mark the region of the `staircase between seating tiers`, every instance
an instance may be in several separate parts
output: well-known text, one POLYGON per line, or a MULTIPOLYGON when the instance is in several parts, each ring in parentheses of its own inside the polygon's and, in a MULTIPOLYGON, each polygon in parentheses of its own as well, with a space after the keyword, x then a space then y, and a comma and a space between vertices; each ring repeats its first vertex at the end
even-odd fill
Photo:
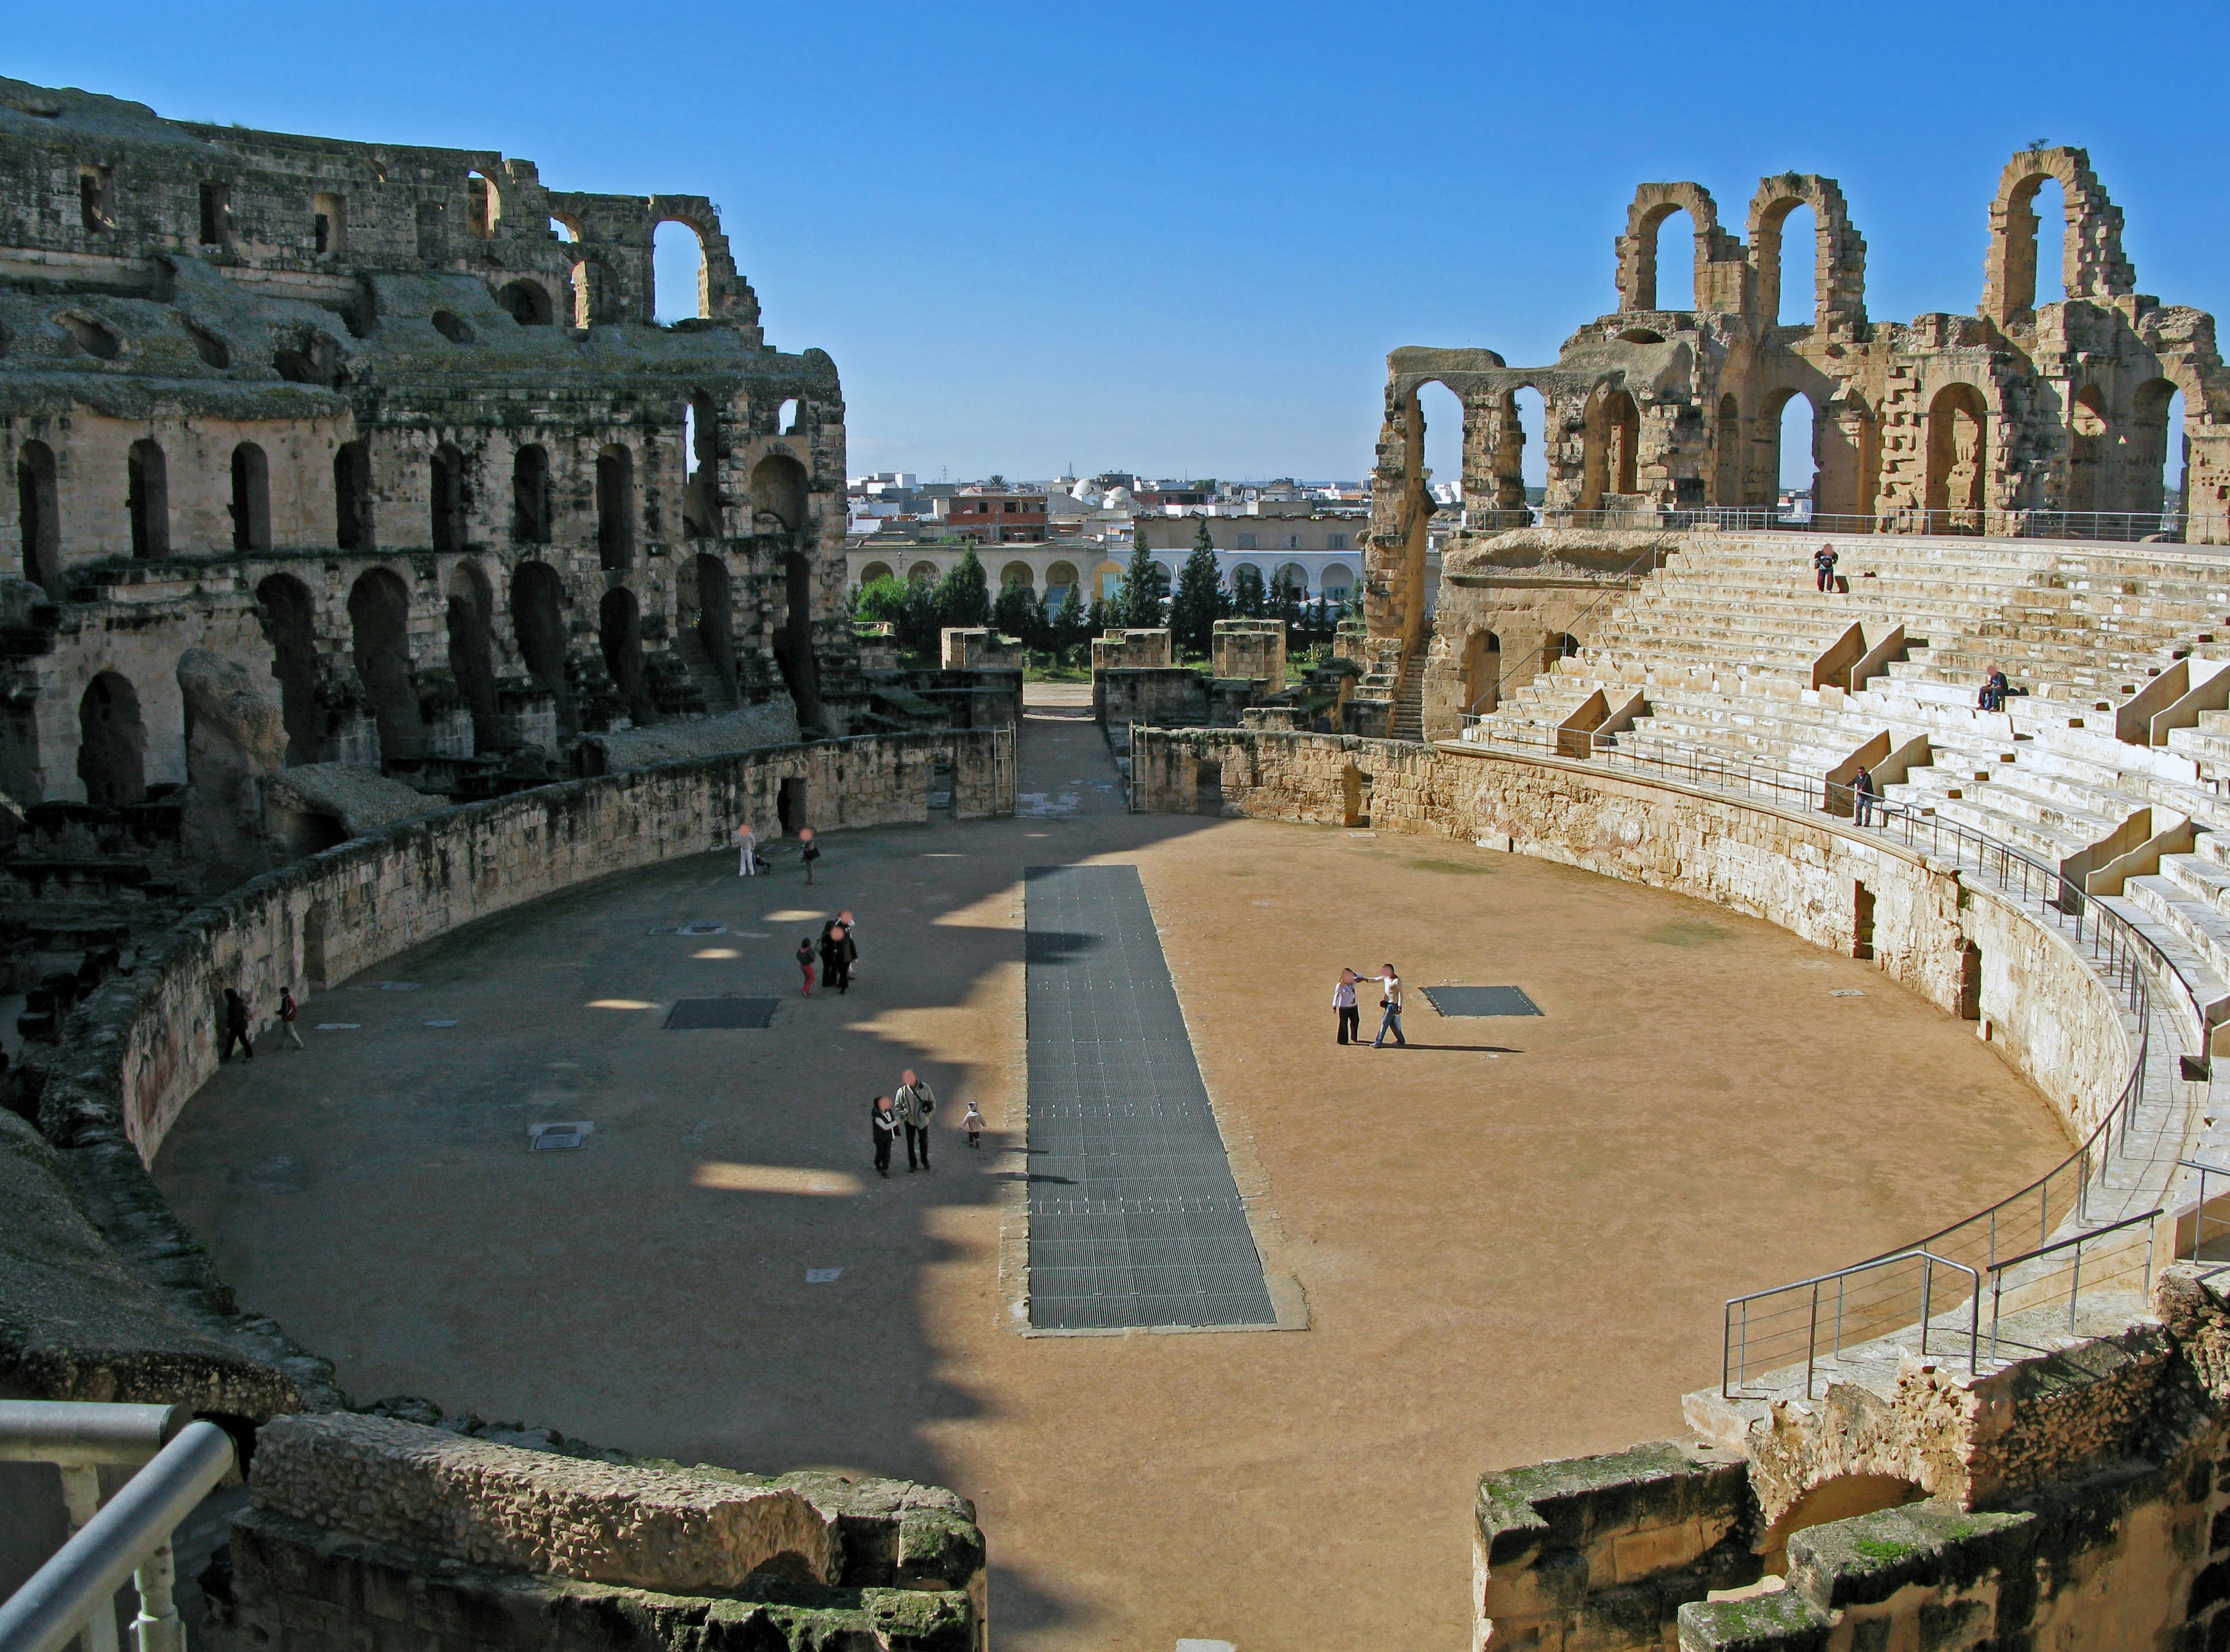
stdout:
POLYGON ((1402 670, 1394 697, 1389 730, 1392 739, 1421 742, 1423 737, 1422 723, 1423 685, 1426 651, 1420 646, 1412 650, 1402 670))
POLYGON ((1839 590, 1817 592, 1808 563, 1812 541, 1782 536, 1699 536, 1614 603, 1587 646, 1511 696, 1466 737, 1502 736, 1558 749, 1552 732, 1602 714, 1595 693, 1632 712, 1631 731, 1604 741, 1756 763, 1818 778, 1823 802, 1865 762, 1887 799, 2005 841, 2059 869, 2075 888, 2107 903, 2177 962, 2193 987, 2208 1043, 2230 1051, 2230 556, 2176 548, 1884 536, 1841 539, 1839 590), (1834 675, 1853 626, 1903 646, 1871 661, 1862 682, 1834 675), (1981 711, 1975 691, 1993 662, 2006 671, 2016 691, 2001 712, 1981 711))

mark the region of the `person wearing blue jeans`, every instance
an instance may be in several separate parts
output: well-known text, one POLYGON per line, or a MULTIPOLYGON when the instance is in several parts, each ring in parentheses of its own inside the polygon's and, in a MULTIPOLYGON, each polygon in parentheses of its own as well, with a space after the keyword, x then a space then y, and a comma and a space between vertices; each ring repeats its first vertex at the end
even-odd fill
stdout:
POLYGON ((1375 979, 1382 989, 1382 1023, 1373 1044, 1373 1048, 1383 1048, 1388 1032, 1391 1032, 1397 1045, 1405 1047, 1407 1041, 1401 1025, 1402 1005, 1402 985, 1391 962, 1383 965, 1384 974, 1375 979))

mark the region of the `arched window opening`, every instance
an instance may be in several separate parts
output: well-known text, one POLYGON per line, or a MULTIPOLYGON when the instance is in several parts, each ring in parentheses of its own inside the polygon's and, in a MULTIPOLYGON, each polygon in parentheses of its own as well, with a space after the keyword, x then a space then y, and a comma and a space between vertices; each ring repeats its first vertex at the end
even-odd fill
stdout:
POLYGON ((908 571, 907 577, 909 583, 918 585, 933 582, 938 576, 938 570, 933 562, 925 560, 915 562, 908 571))
POLYGON ((497 232, 501 215, 500 194, 493 182, 485 174, 475 170, 468 174, 467 182, 469 229, 479 239, 491 239, 497 232))
POLYGON ((805 526, 807 519, 807 476, 802 466, 794 460, 777 453, 761 460, 752 471, 749 485, 753 505, 753 528, 756 532, 797 531, 805 526))
POLYGON ((145 732, 137 691, 127 678, 114 672, 102 672, 93 679, 81 697, 80 712, 81 738, 76 769, 89 803, 104 807, 121 807, 145 800, 145 732))
POLYGON ((2169 398, 2165 423, 2162 511, 2175 514, 2178 519, 2170 537, 2182 538, 2181 518, 2188 511, 2188 473, 2189 444, 2185 425, 2185 402, 2180 389, 2169 398))
POLYGON ((549 325, 553 320, 553 310, 549 293, 539 283, 520 280, 506 284, 498 293, 498 301, 519 326, 549 325))
POLYGON ((2075 513, 2099 511, 2107 492, 2102 485, 2111 451, 2104 395, 2095 386, 2085 386, 2076 393, 2069 415, 2069 454, 2065 508, 2075 513))
POLYGON ((132 444, 127 455, 127 507, 133 556, 141 558, 159 557, 170 554, 170 537, 166 462, 163 450, 156 441, 143 439, 132 444))
POLYGON ((231 508, 234 550, 242 552, 268 550, 272 546, 267 462, 263 448, 255 443, 242 442, 235 447, 230 460, 231 508))
POLYGON ((550 466, 547 451, 537 443, 520 447, 514 457, 513 487, 513 540, 521 544, 543 544, 550 542, 552 513, 550 466))
POLYGON ((454 552, 464 550, 469 538, 464 455, 456 447, 444 443, 435 451, 430 463, 430 523, 432 546, 436 552, 454 552))
POLYGON ((17 492, 23 578, 54 592, 61 573, 61 542, 57 465, 51 447, 42 440, 23 441, 17 452, 17 492))
POLYGON ((1610 492, 1621 496, 1633 496, 1640 492, 1638 459, 1640 425, 1638 408, 1631 394, 1621 389, 1609 398, 1605 408, 1606 436, 1609 443, 1607 470, 1610 492))
POLYGON ((777 411, 776 429, 778 434, 798 434, 801 403, 797 398, 790 398, 782 402, 777 411))
POLYGON ((1435 505, 1463 508, 1465 410, 1455 393, 1437 381, 1420 385, 1415 400, 1422 425, 1421 453, 1424 467, 1430 472, 1424 484, 1435 505))
POLYGON ((549 221, 551 233, 555 240, 562 243, 577 242, 581 238, 578 228, 568 220, 553 215, 549 221))
POLYGON ((862 588, 883 580, 895 579, 897 576, 890 563, 876 561, 866 564, 860 571, 859 583, 862 588))
POLYGON ((448 652, 452 676, 471 716, 475 754, 491 752, 500 744, 492 646, 492 604, 487 582, 477 568, 461 562, 451 574, 447 605, 448 652))
POLYGON ((2130 525, 2137 537, 2177 527, 2165 518, 2182 511, 2185 502, 2188 451, 2182 395, 2172 382, 2162 377, 2141 385, 2133 395, 2126 452, 2110 462, 2110 472, 2119 482, 2101 489, 2102 507, 2138 513, 2130 525))
POLYGON ((1982 532, 1986 479, 1987 405, 1974 386, 1956 382, 1942 389, 1932 401, 1928 416, 1926 490, 1927 531, 1972 535, 1982 532))
POLYGON ((383 759, 412 758, 424 755, 426 736, 414 678, 409 644, 409 594, 402 580, 389 569, 375 568, 360 575, 351 588, 347 606, 351 625, 353 664, 377 722, 383 759))
POLYGON ((1776 509, 1786 519, 1808 520, 1812 516, 1817 471, 1814 409, 1806 395, 1789 392, 1776 415, 1778 496, 1776 509))
POLYGON ((273 674, 280 685, 282 719, 287 736, 287 765, 293 766, 322 761, 325 743, 324 716, 318 699, 314 599, 306 585, 288 575, 272 575, 258 584, 259 617, 265 637, 274 650, 273 674))
POLYGON ((1524 494, 1524 504, 1538 504, 1545 494, 1550 449, 1555 434, 1549 425, 1547 400, 1538 389, 1528 385, 1514 392, 1513 400, 1518 452, 1516 471, 1524 494))
POLYGON ((1695 222, 1685 209, 1675 209, 1661 219, 1656 226, 1656 298, 1653 305, 1641 306, 1659 311, 1680 312, 1694 310, 1695 222))
POLYGON ((2064 301, 2067 295, 2064 272, 2067 235, 2065 190, 2058 177, 2046 177, 2040 183, 2028 205, 2035 215, 2034 249, 2035 267, 2034 305, 2038 306, 2064 301))
POLYGON ((553 697, 560 729, 568 733, 578 731, 567 667, 567 636, 562 580, 549 564, 538 561, 521 562, 512 575, 511 608, 514 637, 520 656, 538 686, 553 697))
POLYGON ((1731 393, 1720 397, 1714 426, 1715 504, 1723 508, 1736 508, 1746 504, 1743 492, 1744 449, 1743 423, 1737 398, 1731 393))
POLYGON ((1553 632, 1544 637, 1541 658, 1541 670, 1544 672, 1551 672, 1561 659, 1576 657, 1579 652, 1577 639, 1568 633, 1553 632))
POLYGON ((342 550, 369 550, 372 547, 371 470, 367 443, 358 440, 345 444, 337 450, 333 460, 337 545, 342 550))
POLYGON ((1028 591, 1034 588, 1034 576, 1033 569, 1026 563, 1019 562, 1010 562, 1001 569, 1000 584, 1002 590, 1018 588, 1028 591))
POLYGON ((701 553, 694 559, 698 603, 697 637, 705 658, 719 685, 726 705, 735 704, 737 695, 732 587, 728 568, 721 556, 701 553))
POLYGON ((1780 222, 1778 313, 1776 318, 1781 325, 1810 327, 1814 322, 1817 302, 1818 249, 1816 214, 1809 204, 1800 204, 1789 209, 1780 222))
POLYGON ((719 417, 717 404, 709 395, 692 394, 685 406, 684 424, 685 484, 683 506, 685 530, 692 537, 714 537, 719 532, 718 445, 719 417))
POLYGON ((600 450, 596 462, 596 499, 598 516, 598 547, 602 567, 608 571, 623 570, 632 565, 635 548, 635 485, 632 449, 622 444, 613 444, 600 450))
POLYGON ((1050 564, 1047 571, 1045 600, 1048 614, 1057 613, 1066 600, 1068 591, 1079 584, 1079 572, 1074 563, 1063 560, 1050 564))
POLYGON ((817 679, 812 646, 811 569, 806 556, 792 550, 783 557, 785 579, 783 619, 777 635, 777 663, 803 719, 817 715, 817 679))
POLYGON ((656 225, 653 231, 654 318, 663 324, 709 314, 704 294, 705 255, 701 239, 693 226, 670 219, 656 225))
POLYGON ((1290 562, 1279 566, 1273 576, 1272 589, 1274 596, 1280 590, 1289 594, 1292 600, 1305 600, 1310 593, 1310 582, 1307 570, 1302 564, 1290 562))
POLYGON ((121 342, 114 331, 95 318, 73 312, 65 312, 54 318, 80 349, 99 359, 115 360, 121 352, 121 342))
POLYGON ((646 727, 656 721, 655 709, 648 694, 641 647, 639 608, 634 594, 623 588, 606 591, 599 607, 599 634, 603 654, 613 682, 635 724, 646 727))

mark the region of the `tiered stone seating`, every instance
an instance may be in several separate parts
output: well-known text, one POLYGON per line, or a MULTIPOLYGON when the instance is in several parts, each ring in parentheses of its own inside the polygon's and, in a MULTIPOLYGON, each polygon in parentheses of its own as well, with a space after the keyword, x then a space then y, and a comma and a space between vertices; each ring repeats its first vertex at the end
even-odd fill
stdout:
MULTIPOLYGON (((1604 618, 1580 652, 1507 699, 1485 728, 1538 742, 1602 691, 1647 700, 1615 744, 1718 755, 1841 781, 1866 760, 1890 800, 2013 845, 2044 861, 2129 918, 2184 967, 2212 1025, 2230 1019, 2230 709, 2179 712, 2155 746, 2149 720, 2230 659, 2230 556, 2182 546, 2112 547, 2058 542, 1824 536, 1840 552, 1837 592, 1816 591, 1808 560, 1821 539, 1796 535, 1698 535, 1604 618), (1833 651, 1855 622, 1870 643, 1903 627, 1902 657, 1879 659, 1861 684, 1836 685, 1833 651), (2006 672, 2016 691, 2001 713, 1978 710, 1976 691, 1992 665, 2006 672)), ((2230 705, 2230 675, 2214 699, 2230 705)))

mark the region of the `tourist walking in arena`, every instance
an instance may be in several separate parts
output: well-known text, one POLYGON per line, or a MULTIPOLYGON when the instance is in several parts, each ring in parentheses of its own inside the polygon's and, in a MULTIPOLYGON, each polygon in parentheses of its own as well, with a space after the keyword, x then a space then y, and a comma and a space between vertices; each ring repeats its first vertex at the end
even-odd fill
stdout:
POLYGON ((1859 826, 1871 826, 1877 788, 1870 770, 1861 763, 1853 779, 1852 790, 1855 813, 1855 824, 1859 826))
POLYGON ((805 880, 810 886, 814 882, 815 864, 820 857, 821 852, 815 840, 815 834, 812 827, 801 828, 799 835, 802 846, 802 859, 805 872, 805 880))
POLYGON ((220 1061, 229 1060, 234 1045, 236 1041, 246 1058, 252 1060, 254 1052, 249 1038, 249 1011, 248 1002, 236 989, 228 987, 225 991, 224 1022, 224 1038, 220 1061))
POLYGON ((851 936, 850 929, 840 920, 831 920, 825 927, 819 943, 819 953, 822 965, 822 981, 824 986, 833 987, 841 994, 848 993, 853 966, 858 956, 858 949, 851 936))
POLYGON ((1835 588, 1835 567, 1839 557, 1832 544, 1823 543, 1814 553, 1812 560, 1815 573, 1818 591, 1824 593, 1833 592, 1835 588))
POLYGON ((920 1170, 930 1171, 930 1122, 938 1104, 931 1086, 918 1078, 915 1071, 908 1069, 901 1075, 902 1083, 897 1094, 897 1111, 905 1126, 909 1171, 915 1170, 918 1147, 920 1170))
POLYGON ((802 996, 810 996, 815 984, 815 951, 814 942, 810 936, 801 937, 800 945, 795 955, 796 961, 801 968, 802 979, 802 996))
POLYGON ((972 1098, 969 1101, 963 1123, 967 1132, 969 1147, 972 1150, 979 1149, 984 1122, 976 1102, 972 1098))
POLYGON ((296 1026, 299 1007, 290 989, 282 989, 278 1012, 280 1025, 284 1036, 298 1051, 305 1048, 296 1026))
POLYGON ((1375 980, 1382 986, 1382 1023, 1372 1047, 1382 1048, 1389 1030, 1399 1045, 1407 1047, 1400 1019, 1403 1006, 1402 983, 1391 962, 1383 965, 1384 974, 1375 980))
POLYGON ((1332 1002, 1336 1013, 1337 1029, 1336 1043, 1345 1046, 1352 1041, 1359 1044, 1359 1010, 1357 993, 1357 975, 1350 969, 1343 968, 1336 983, 1332 1002))
POLYGON ((739 877, 751 877, 757 875, 756 846, 755 832, 747 820, 738 826, 734 836, 740 851, 739 877))
POLYGON ((890 1096, 879 1095, 874 1099, 871 1110, 871 1128, 873 1134, 875 1167, 879 1175, 885 1178, 888 1177, 893 1139, 901 1123, 893 1109, 890 1096))

